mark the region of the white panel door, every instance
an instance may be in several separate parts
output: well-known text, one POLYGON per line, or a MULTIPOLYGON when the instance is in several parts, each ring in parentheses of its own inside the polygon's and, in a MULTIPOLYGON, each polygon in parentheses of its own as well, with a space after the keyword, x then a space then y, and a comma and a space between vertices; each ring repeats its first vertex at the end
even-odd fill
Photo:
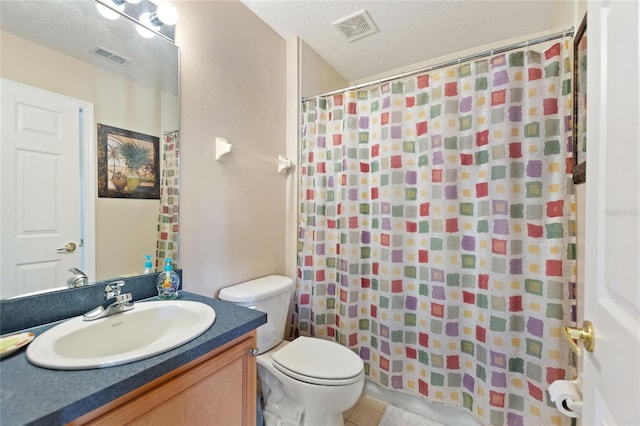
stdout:
POLYGON ((588 3, 587 82, 588 103, 587 124, 586 224, 585 259, 585 318, 593 323, 595 334, 595 347, 592 353, 584 352, 584 425, 640 425, 640 31, 640 9, 638 1, 593 1, 588 3))
POLYGON ((2 192, 0 264, 1 268, 1 290, 0 297, 5 298, 19 294, 64 286, 71 267, 80 267, 80 148, 80 117, 79 104, 68 98, 3 79, 2 84, 2 133, 0 156, 0 187, 2 192), (76 250, 59 250, 69 243, 76 245, 76 250))

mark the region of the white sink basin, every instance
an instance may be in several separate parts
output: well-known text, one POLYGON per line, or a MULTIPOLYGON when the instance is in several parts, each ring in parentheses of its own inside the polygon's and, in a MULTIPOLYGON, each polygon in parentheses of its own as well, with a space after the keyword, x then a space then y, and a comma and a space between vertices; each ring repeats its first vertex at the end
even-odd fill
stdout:
POLYGON ((188 342, 206 331, 214 323, 216 316, 214 309, 207 305, 199 302, 174 300, 173 301, 138 302, 132 310, 93 321, 84 321, 82 317, 75 317, 56 326, 37 336, 27 348, 27 357, 30 362, 38 366, 55 369, 70 370, 101 368, 119 365, 150 357, 170 350, 188 342))

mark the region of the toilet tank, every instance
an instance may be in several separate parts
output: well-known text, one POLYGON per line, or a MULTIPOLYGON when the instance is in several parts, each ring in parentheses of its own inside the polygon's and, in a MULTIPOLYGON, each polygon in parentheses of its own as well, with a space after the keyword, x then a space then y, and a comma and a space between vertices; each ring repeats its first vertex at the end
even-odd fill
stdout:
POLYGON ((290 302, 293 290, 293 280, 289 277, 270 275, 221 289, 218 295, 219 299, 267 313, 267 323, 257 328, 257 337, 258 353, 266 352, 281 342, 284 338, 285 327, 288 316, 290 302))

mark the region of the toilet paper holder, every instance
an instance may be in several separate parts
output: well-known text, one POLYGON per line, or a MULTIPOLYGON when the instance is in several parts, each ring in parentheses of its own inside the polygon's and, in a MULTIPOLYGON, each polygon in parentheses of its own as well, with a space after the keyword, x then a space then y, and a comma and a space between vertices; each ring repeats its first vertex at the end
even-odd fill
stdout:
POLYGON ((582 392, 582 377, 580 376, 573 380, 556 380, 549 386, 548 390, 551 401, 554 402, 558 410, 563 414, 571 418, 581 417, 583 409, 582 392))
POLYGON ((592 322, 584 320, 582 328, 577 328, 565 326, 562 327, 562 331, 563 335, 569 344, 570 348, 576 355, 580 355, 580 349, 575 340, 581 341, 588 352, 593 352, 595 344, 595 334, 592 322))

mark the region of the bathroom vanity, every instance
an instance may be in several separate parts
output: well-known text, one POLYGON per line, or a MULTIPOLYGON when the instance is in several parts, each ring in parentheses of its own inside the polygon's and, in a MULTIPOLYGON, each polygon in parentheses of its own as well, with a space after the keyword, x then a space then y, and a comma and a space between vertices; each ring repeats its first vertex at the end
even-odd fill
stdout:
POLYGON ((69 425, 148 425, 169 424, 177 426, 204 425, 254 425, 256 421, 256 363, 251 351, 256 347, 255 330, 214 351, 175 370, 69 423, 69 425))
MULTIPOLYGON (((164 424, 179 425, 218 424, 255 425, 256 401, 256 361, 251 351, 256 347, 255 329, 266 322, 266 314, 222 301, 182 291, 180 299, 203 302, 216 310, 216 320, 209 330, 193 340, 173 350, 142 360, 114 367, 84 370, 53 370, 37 367, 28 362, 24 349, 0 361, 0 405, 0 424, 5 426, 40 425, 81 425, 164 424)), ((48 324, 24 330, 39 334, 56 324, 48 324)))

